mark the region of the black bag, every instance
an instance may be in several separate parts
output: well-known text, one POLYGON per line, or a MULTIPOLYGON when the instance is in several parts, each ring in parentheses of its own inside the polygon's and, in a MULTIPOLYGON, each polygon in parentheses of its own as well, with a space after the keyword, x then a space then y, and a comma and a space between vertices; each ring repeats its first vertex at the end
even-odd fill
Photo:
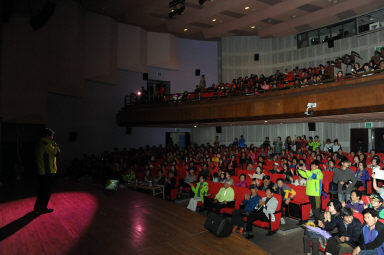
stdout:
POLYGON ((227 220, 223 217, 219 215, 214 213, 210 213, 207 218, 206 223, 205 221, 204 227, 209 231, 215 235, 219 237, 226 237, 230 235, 232 231, 232 227, 228 220, 227 220))

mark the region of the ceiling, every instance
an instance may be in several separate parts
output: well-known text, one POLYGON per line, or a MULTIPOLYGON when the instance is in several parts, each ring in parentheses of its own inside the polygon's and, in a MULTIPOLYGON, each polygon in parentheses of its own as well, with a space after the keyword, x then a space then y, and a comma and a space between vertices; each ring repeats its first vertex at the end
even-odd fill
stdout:
POLYGON ((168 4, 171 0, 77 0, 85 8, 94 12, 112 17, 120 22, 139 26, 149 31, 170 33, 181 37, 204 40, 217 40, 223 36, 244 35, 258 35, 263 38, 268 37, 280 37, 324 26, 368 12, 379 9, 384 7, 384 1, 378 0, 209 0, 200 6, 198 0, 186 0, 185 9, 183 15, 176 15, 172 19, 168 18, 168 4))

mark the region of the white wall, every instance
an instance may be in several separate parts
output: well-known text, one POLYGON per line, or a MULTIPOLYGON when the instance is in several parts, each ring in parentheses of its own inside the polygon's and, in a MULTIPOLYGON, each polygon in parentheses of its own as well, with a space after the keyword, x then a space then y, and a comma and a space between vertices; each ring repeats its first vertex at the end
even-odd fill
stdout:
POLYGON ((247 36, 225 37, 221 39, 221 58, 222 64, 221 69, 222 75, 221 77, 223 82, 228 82, 235 78, 252 74, 263 74, 268 76, 278 69, 282 71, 286 69, 291 70, 295 67, 306 68, 316 66, 320 64, 326 64, 326 61, 334 59, 347 53, 349 54, 352 49, 360 54, 364 60, 356 60, 361 64, 369 61, 374 52, 375 46, 382 46, 384 42, 384 30, 383 30, 360 36, 355 36, 335 41, 334 48, 328 48, 328 43, 297 49, 296 39, 294 35, 287 36, 282 38, 275 38, 261 39, 256 36, 247 36), (254 53, 260 53, 260 60, 257 62, 254 61, 254 53))
MULTIPOLYGON (((213 144, 216 135, 218 135, 221 144, 227 145, 233 142, 234 138, 240 138, 240 135, 244 135, 247 145, 253 144, 259 147, 267 136, 272 140, 281 135, 283 141, 288 136, 294 137, 295 135, 300 136, 300 135, 313 136, 318 135, 323 145, 327 138, 334 139, 338 139, 345 152, 350 150, 350 128, 365 128, 365 122, 357 123, 334 123, 316 122, 316 131, 308 131, 308 123, 282 124, 235 126, 222 126, 222 134, 216 134, 216 130, 215 127, 201 128, 192 128, 191 141, 195 144, 199 144, 208 143, 213 144)), ((384 127, 384 121, 379 122, 373 122, 373 128, 380 128, 384 127)))

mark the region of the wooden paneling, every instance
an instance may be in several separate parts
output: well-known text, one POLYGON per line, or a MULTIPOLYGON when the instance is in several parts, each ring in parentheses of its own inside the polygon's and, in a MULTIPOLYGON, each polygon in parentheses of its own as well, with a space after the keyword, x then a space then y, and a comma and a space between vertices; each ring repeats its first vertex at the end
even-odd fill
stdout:
POLYGON ((210 100, 176 104, 142 105, 129 106, 123 109, 118 113, 117 118, 119 125, 126 126, 138 126, 153 125, 207 123, 263 120, 295 118, 303 118, 307 103, 312 102, 316 102, 315 116, 319 116, 340 115, 348 113, 364 113, 384 111, 384 74, 379 74, 368 77, 364 77, 341 81, 323 85, 269 92, 261 95, 232 97, 210 100))

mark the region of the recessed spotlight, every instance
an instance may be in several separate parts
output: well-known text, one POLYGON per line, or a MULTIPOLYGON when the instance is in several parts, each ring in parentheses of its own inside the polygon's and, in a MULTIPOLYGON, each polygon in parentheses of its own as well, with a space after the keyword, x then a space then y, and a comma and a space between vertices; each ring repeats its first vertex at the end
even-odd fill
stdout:
POLYGON ((216 22, 216 18, 214 18, 213 17, 212 22, 216 22))
POLYGON ((252 29, 255 29, 257 27, 253 25, 254 26, 249 27, 252 29))
POLYGON ((251 8, 248 6, 247 6, 243 9, 248 10, 251 8))
POLYGON ((188 30, 188 28, 184 28, 184 32, 187 32, 188 30))
POLYGON ((267 123, 269 121, 266 120, 263 122, 267 123))
POLYGON ((197 128, 197 124, 196 125, 195 123, 194 128, 197 128))

